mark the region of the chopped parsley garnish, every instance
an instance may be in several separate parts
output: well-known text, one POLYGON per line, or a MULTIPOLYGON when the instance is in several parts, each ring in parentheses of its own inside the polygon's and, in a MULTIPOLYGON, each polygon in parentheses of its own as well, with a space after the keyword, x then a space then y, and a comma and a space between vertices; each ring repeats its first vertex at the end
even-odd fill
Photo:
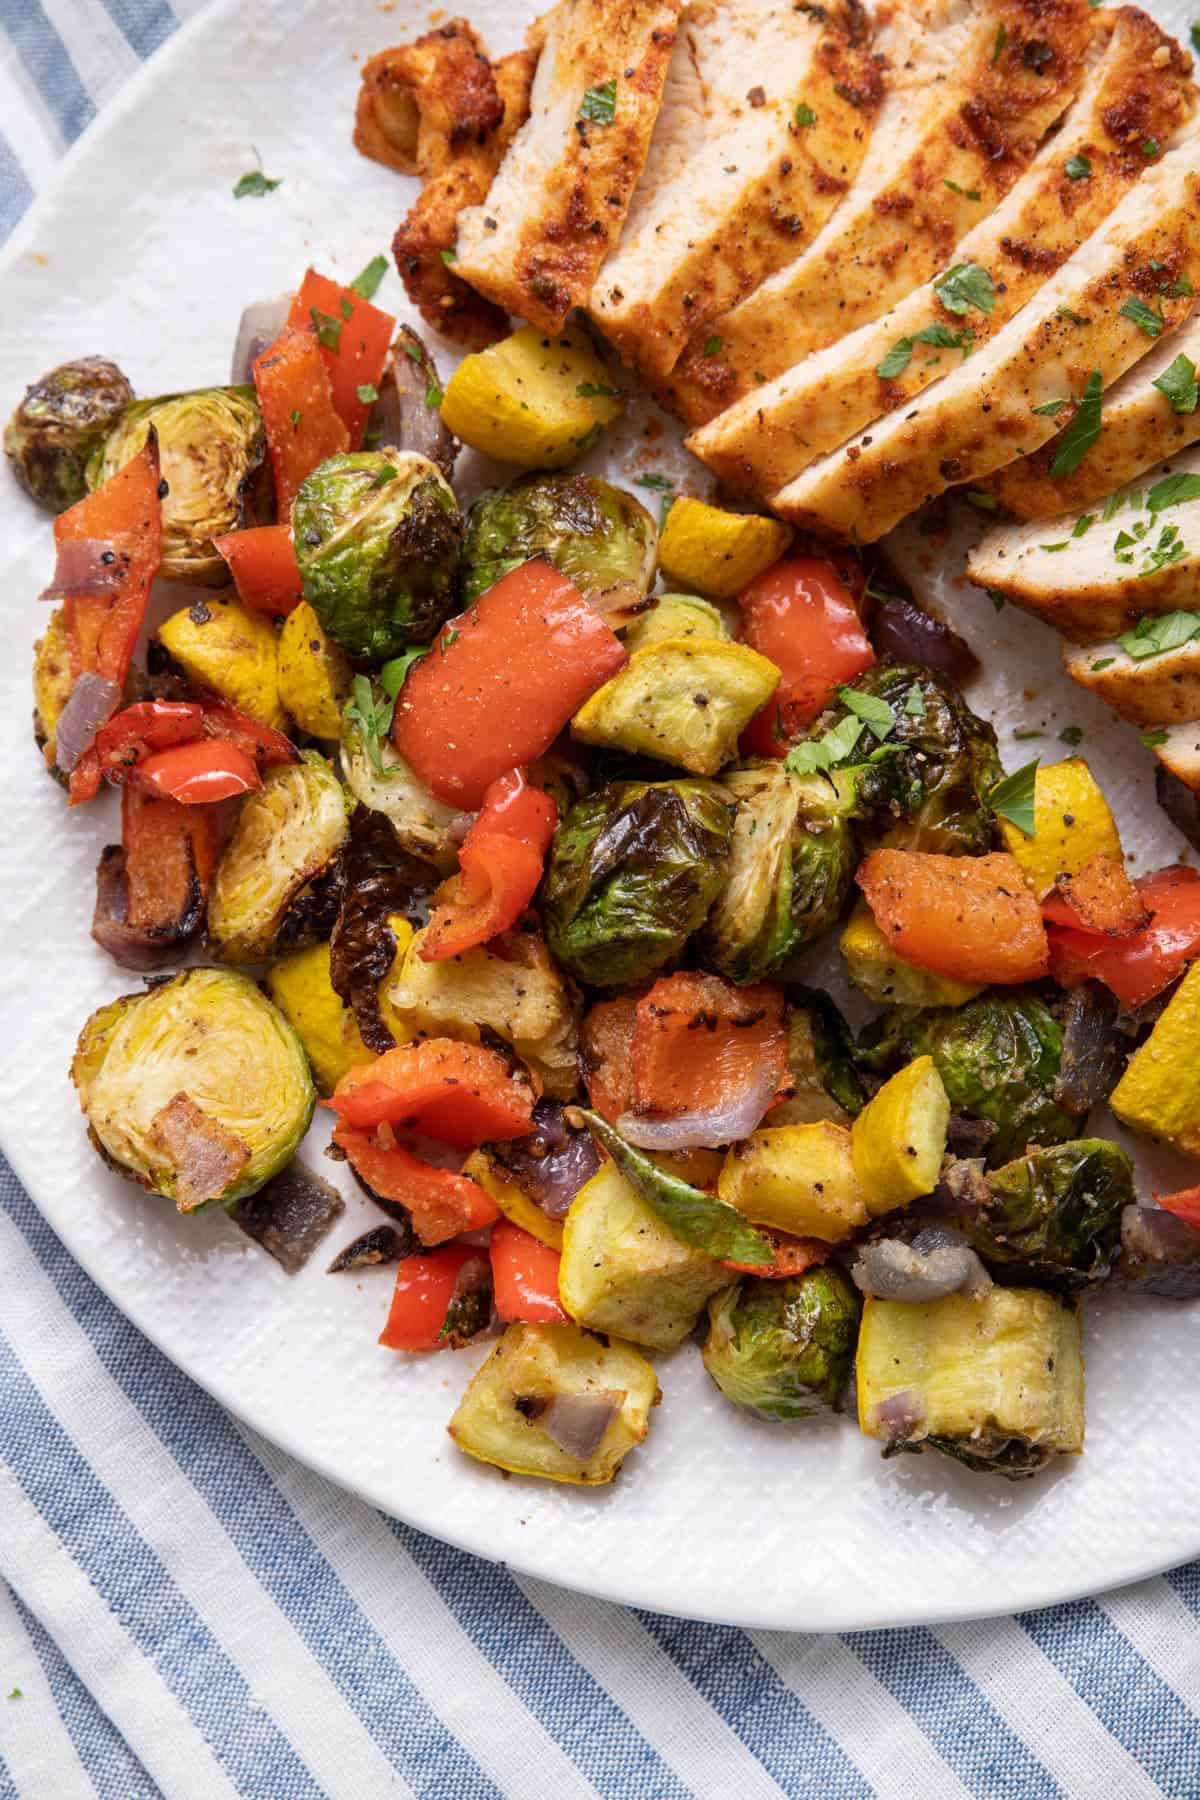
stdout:
POLYGON ((943 324, 935 322, 916 333, 913 338, 903 337, 898 340, 876 368, 875 373, 882 379, 892 379, 904 372, 910 361, 916 344, 921 343, 940 348, 957 348, 967 355, 974 335, 969 327, 956 334, 943 324))
POLYGON ((394 704, 394 696, 377 697, 369 677, 360 674, 355 676, 351 685, 351 700, 346 710, 347 718, 358 726, 369 758, 376 772, 383 773, 382 744, 391 726, 394 704))
POLYGON ((1186 354, 1180 353, 1163 373, 1151 384, 1167 397, 1175 413, 1188 414, 1195 411, 1200 403, 1200 391, 1198 387, 1196 366, 1186 354))
POLYGON ((388 270, 388 260, 384 255, 379 254, 372 258, 349 285, 364 300, 372 300, 388 270))
POLYGON ((712 357, 720 353, 723 346, 723 339, 717 335, 712 335, 707 338, 704 345, 703 351, 704 357, 712 357))
POLYGON ((1070 403, 1064 399, 1056 399, 1031 408, 1035 416, 1045 416, 1054 417, 1070 403))
POLYGON ((1065 726, 1059 734, 1059 741, 1074 749, 1083 741, 1084 733, 1083 728, 1075 725, 1065 726))
POLYGON ((1044 734, 1040 728, 1021 728, 1013 732, 1014 741, 1027 741, 1041 738, 1044 734))
POLYGON ((1160 153, 1160 145, 1157 139, 1148 136, 1143 142, 1141 147, 1143 155, 1149 159, 1156 158, 1160 153))
POLYGON ((1148 616, 1141 619, 1135 627, 1121 635, 1118 641, 1127 655, 1138 661, 1163 654, 1182 647, 1200 636, 1200 613, 1177 611, 1153 617, 1148 616))
POLYGON ((1113 665, 1115 658, 1110 657, 1099 659, 1090 666, 1090 672, 1100 672, 1113 665))
POLYGON ((617 94, 617 83, 615 79, 610 79, 602 84, 588 89, 584 94, 577 116, 578 120, 604 125, 612 124, 615 118, 617 94))
POLYGON ((1107 500, 1100 519, 1105 523, 1109 522, 1124 505, 1125 497, 1122 493, 1113 493, 1107 500))
POLYGON ((785 759, 785 768, 792 773, 809 774, 831 769, 847 760, 852 756, 864 729, 864 721, 850 712, 846 718, 819 739, 798 743, 789 751, 785 759))
POLYGON ((1190 27, 1189 35, 1193 48, 1200 53, 1200 22, 1194 22, 1190 27))
POLYGON ((1095 514, 1083 514, 1076 522, 1071 534, 1072 539, 1078 539, 1084 537, 1095 522, 1095 514))
MULTIPOLYGON (((380 671, 379 680, 388 698, 394 702, 411 670, 428 652, 425 648, 414 648, 406 651, 399 656, 385 663, 380 671)), ((388 723, 389 728, 391 721, 389 716, 388 723)))
POLYGON ((427 409, 434 410, 439 407, 444 396, 442 388, 436 378, 431 378, 425 389, 424 402, 427 409))
POLYGON ((232 191, 234 199, 240 199, 246 197, 262 197, 272 192, 282 184, 282 178, 274 179, 268 178, 260 168, 245 173, 239 178, 232 191))
POLYGON ((1100 436, 1101 426, 1102 376, 1098 369, 1089 373, 1083 394, 1077 403, 1074 415, 1060 436, 1059 446, 1050 468, 1051 479, 1056 479, 1074 472, 1100 436))
POLYGON ((615 391, 611 386, 589 382, 582 382, 577 385, 576 392, 577 397, 586 399, 604 397, 615 397, 615 391))
POLYGON ((1059 305, 1056 309, 1056 315, 1067 319, 1072 323, 1082 326, 1087 326, 1091 322, 1085 317, 1076 313, 1064 305, 1059 305))
POLYGON ((982 490, 967 490, 965 496, 967 501, 979 509, 989 511, 996 511, 998 502, 995 497, 982 490))
POLYGON ((440 259, 446 267, 452 267, 458 262, 457 253, 455 248, 451 247, 449 248, 443 248, 440 252, 440 259))
POLYGON ((1035 800, 1036 774, 1041 759, 1036 758, 1013 774, 1006 777, 993 788, 988 797, 994 811, 1014 825, 1026 835, 1032 836, 1035 828, 1034 804, 1035 800))
POLYGON ((354 310, 353 303, 344 295, 339 298, 339 309, 343 322, 348 322, 352 316, 354 310))
POLYGON ((943 306, 949 311, 961 317, 972 307, 986 314, 992 313, 995 299, 995 287, 989 272, 979 265, 972 263, 956 264, 934 282, 934 290, 943 306))
POLYGON ((1061 541, 1043 543, 1038 546, 1041 550, 1048 553, 1056 553, 1064 551, 1069 548, 1069 540, 1063 540, 1061 541))
POLYGON ((1146 560, 1138 573, 1138 578, 1143 579, 1155 573, 1163 567, 1176 563, 1186 555, 1186 547, 1180 538, 1178 526, 1171 525, 1164 527, 1156 544, 1152 547, 1143 544, 1146 560))
POLYGON ((1192 297, 1195 292, 1194 286, 1186 276, 1180 276, 1170 290, 1172 297, 1192 297))
POLYGON ((1160 747, 1168 741, 1168 733, 1165 728, 1160 727, 1141 733, 1141 740, 1147 747, 1154 748, 1160 747))
POLYGON ((9 1692, 6 1697, 8 1701, 15 1701, 23 1698, 23 1692, 21 1688, 14 1686, 9 1692))
POLYGON ((675 485, 674 481, 660 474, 654 473, 647 473, 634 477, 635 485, 662 492, 673 492, 675 485))
POLYGON ((923 693, 919 685, 915 682, 909 690, 904 702, 903 711, 908 716, 924 720, 926 713, 926 705, 923 693))
POLYGON ((997 613, 1003 610, 1006 604, 1006 596, 1000 591, 994 588, 987 588, 985 591, 992 604, 994 609, 997 613))
POLYGON ((602 434, 602 425, 597 421, 577 439, 577 445, 580 455, 586 454, 594 448, 602 434))
POLYGON ((444 657, 448 650, 458 639, 460 634, 457 628, 449 630, 438 639, 438 647, 440 655, 444 657))
POLYGON ((291 422, 294 428, 297 428, 301 422, 302 416, 300 409, 292 409, 291 414, 291 422))
POLYGON ((1163 478, 1150 489, 1146 497, 1146 504, 1151 514, 1156 514, 1168 508, 1200 497, 1200 475, 1185 473, 1180 473, 1163 478))
POLYGON ((977 189, 966 190, 953 180, 945 179, 944 184, 946 188, 956 194, 973 202, 981 201, 981 191, 977 189))
POLYGON ((1128 319, 1150 338, 1155 339, 1160 336, 1164 328, 1164 320, 1161 314, 1156 312, 1137 296, 1132 296, 1123 303, 1119 310, 1120 315, 1128 319))
POLYGON ((990 59, 992 66, 997 63, 1007 43, 1007 30, 1005 25, 1001 24, 998 28, 993 45, 990 59))
POLYGON ((1071 181, 1090 180, 1092 173, 1092 166, 1089 159, 1084 155, 1078 153, 1071 156, 1064 165, 1064 172, 1071 181))
POLYGON ((356 394, 359 401, 364 404, 369 405, 375 402, 378 398, 378 392, 374 385, 368 383, 357 385, 356 394))
POLYGON ((814 110, 806 103, 801 102, 796 105, 794 114, 796 125, 803 127, 810 127, 816 123, 817 116, 814 110))
POLYGON ((342 322, 313 305, 309 310, 319 344, 335 353, 339 352, 342 322))
POLYGON ((877 697, 843 685, 837 689, 838 698, 844 706, 870 729, 875 737, 881 741, 891 734, 895 727, 895 718, 891 708, 886 702, 877 697))

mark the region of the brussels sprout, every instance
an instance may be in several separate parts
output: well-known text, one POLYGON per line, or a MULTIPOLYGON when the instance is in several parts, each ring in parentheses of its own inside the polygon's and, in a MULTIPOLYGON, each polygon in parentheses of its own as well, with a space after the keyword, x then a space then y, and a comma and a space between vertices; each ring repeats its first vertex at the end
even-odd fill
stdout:
POLYGON ((319 466, 302 484, 293 507, 293 533, 305 596, 328 633, 354 659, 372 660, 399 655, 407 646, 427 643, 456 607, 455 580, 463 528, 455 495, 436 464, 412 452, 382 449, 334 456, 319 466))
POLYGON ((853 1039, 836 1005, 823 993, 796 985, 789 988, 788 1037, 792 1095, 771 1109, 771 1125, 823 1122, 845 1124, 863 1108, 866 1098, 853 1058, 853 1039))
POLYGON ((261 790, 246 796, 220 860, 209 897, 208 933, 223 959, 232 962, 255 962, 329 933, 338 912, 337 859, 348 834, 346 795, 326 759, 310 750, 296 763, 274 767, 266 773, 261 790))
POLYGON ((468 605, 512 569, 540 554, 574 582, 584 595, 607 614, 636 605, 647 595, 655 577, 658 531, 650 514, 632 495, 593 475, 535 473, 520 478, 507 488, 486 491, 472 504, 467 521, 461 576, 462 598, 468 605))
POLYGON ((304 1050, 291 1026, 251 980, 233 971, 193 967, 141 993, 124 996, 98 1009, 82 1029, 71 1072, 98 1151, 122 1173, 189 1212, 213 1201, 227 1205, 256 1192, 291 1159, 310 1122, 316 1096, 304 1050))
POLYGON ((362 806, 387 818, 400 845, 412 855, 428 860, 443 874, 450 874, 457 865, 457 844, 449 829, 461 815, 459 811, 434 797, 405 762, 386 734, 369 745, 364 737, 361 710, 353 704, 344 710, 339 758, 340 771, 345 785, 362 806), (377 752, 378 764, 371 754, 372 747, 377 752))
POLYGON ((838 920, 851 888, 858 847, 854 822, 861 808, 864 771, 860 767, 810 775, 793 774, 779 761, 765 761, 729 770, 720 779, 720 786, 737 806, 726 868, 727 881, 708 918, 701 945, 704 964, 737 983, 752 983, 786 974, 797 954, 838 920))
POLYGON ((157 435, 163 481, 161 574, 168 578, 215 586, 229 582, 229 569, 212 544, 214 537, 258 523, 269 506, 269 470, 262 419, 253 386, 205 389, 134 402, 89 461, 86 475, 91 489, 99 486, 141 450, 152 425, 157 435))
POLYGON ((919 1055, 931 1055, 945 1086, 953 1114, 991 1122, 996 1128, 988 1143, 988 1162, 995 1168, 1021 1154, 1029 1144, 1054 1145, 1074 1137, 1078 1120, 1056 1104, 1053 1096, 1059 1072, 1063 1040, 1062 1027, 1041 1000, 1029 992, 987 993, 961 1006, 929 1009, 897 1008, 863 1032, 857 1055, 861 1067, 888 1074, 919 1055))
POLYGON ((593 986, 621 986, 646 977, 677 953, 702 922, 724 880, 730 833, 730 810, 720 787, 703 779, 666 782, 620 782, 607 785, 572 808, 555 830, 542 891, 546 937, 555 955, 577 978, 593 986))
POLYGON ((713 1297, 709 1303, 709 1332, 702 1351, 704 1365, 727 1399, 768 1419, 794 1419, 841 1411, 857 1339, 861 1302, 853 1285, 837 1267, 825 1264, 788 1279, 747 1278, 713 1297))
POLYGON ((987 1176, 987 1199, 976 1215, 957 1222, 975 1249, 1001 1278, 1069 1292, 1106 1279, 1119 1252, 1122 1209, 1134 1201, 1132 1164, 1119 1145, 1100 1139, 1082 1139, 1046 1148, 1037 1148, 987 1176))
POLYGON ((3 445, 16 479, 38 503, 58 514, 82 498, 88 490, 86 465, 134 399, 132 387, 116 364, 95 356, 62 364, 29 387, 5 428, 3 445))

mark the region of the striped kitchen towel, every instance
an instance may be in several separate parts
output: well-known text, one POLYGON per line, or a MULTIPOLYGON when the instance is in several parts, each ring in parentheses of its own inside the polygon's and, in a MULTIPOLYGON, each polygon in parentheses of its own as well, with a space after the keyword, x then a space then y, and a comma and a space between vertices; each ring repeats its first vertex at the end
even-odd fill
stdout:
MULTIPOLYGON (((73 1262, 5 1166, 0 1163, 0 1800, 229 1800, 357 1800, 420 1795, 425 1800, 688 1800, 868 1800, 1043 1800, 1130 1800, 1162 1794, 1200 1800, 1200 1564, 1097 1600, 987 1623, 820 1637, 703 1626, 583 1599, 442 1546, 346 1496, 234 1422, 138 1334, 73 1262)), ((63 151, 197 0, 0 0, 0 241, 11 229, 63 151)))

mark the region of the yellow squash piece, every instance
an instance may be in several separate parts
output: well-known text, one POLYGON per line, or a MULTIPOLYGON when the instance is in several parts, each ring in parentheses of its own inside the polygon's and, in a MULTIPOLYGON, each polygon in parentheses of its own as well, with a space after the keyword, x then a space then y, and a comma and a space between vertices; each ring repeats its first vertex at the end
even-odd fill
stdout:
POLYGON ((1016 858, 1040 900, 1050 892, 1061 873, 1077 874, 1098 855, 1105 854, 1123 860, 1118 830, 1105 797, 1082 758, 1069 758, 1054 764, 1038 768, 1035 779, 1034 832, 1030 837, 1006 818, 999 821, 1006 849, 1016 858))
POLYGON ((549 336, 529 325, 484 350, 464 357, 447 385, 440 409, 446 427, 468 445, 508 463, 527 469, 560 467, 578 458, 591 444, 598 429, 611 424, 623 410, 607 369, 584 336, 569 331, 549 336))
POLYGON ((330 944, 320 943, 288 955, 274 964, 265 979, 269 994, 304 1044, 320 1094, 328 1096, 348 1069, 374 1061, 376 1055, 363 1042, 352 1010, 346 1007, 330 982, 330 944))
POLYGON ((238 601, 207 597, 169 616, 158 632, 159 641, 189 678, 242 708, 254 718, 276 729, 285 729, 286 721, 279 693, 275 631, 267 615, 247 609, 238 601))
POLYGON ((564 1229, 562 1220, 551 1218, 525 1190, 515 1176, 500 1163, 494 1154, 483 1147, 472 1152, 462 1167, 462 1174, 476 1181, 493 1200, 505 1217, 552 1249, 562 1251, 564 1229))
POLYGON ((850 980, 871 1000, 884 1004, 922 1006, 961 1006, 984 990, 981 985, 964 983, 921 969, 899 957, 877 924, 865 900, 859 900, 841 935, 839 946, 850 980))
POLYGON ((1188 1155, 1200 1156, 1200 962, 1192 964, 1144 1043, 1134 1053, 1109 1100, 1113 1112, 1129 1128, 1170 1144, 1188 1155))
POLYGON ((726 1265, 679 1240, 625 1180, 612 1162, 606 1162, 578 1193, 566 1217, 559 1274, 559 1296, 564 1309, 582 1326, 622 1337, 638 1344, 664 1350, 675 1347, 688 1335, 708 1298, 731 1281, 726 1265))
POLYGON ((944 1085, 930 1055, 918 1057, 886 1082, 857 1116, 851 1130, 854 1166, 865 1195, 867 1208, 873 1217, 903 1206, 933 1191, 945 1152, 950 1106, 944 1085))
POLYGON ((792 528, 781 521, 759 515, 729 512, 686 495, 676 500, 668 514, 659 545, 659 564, 667 579, 715 598, 731 598, 784 554, 792 539, 792 528))
POLYGON ((59 605, 49 616, 45 633, 36 643, 33 678, 35 709, 35 732, 44 745, 47 761, 53 766, 55 728, 73 687, 70 646, 65 621, 65 608, 59 605))
POLYGON ((698 637, 707 639, 728 640, 730 633, 724 618, 718 608, 700 597, 686 594, 666 593, 656 598, 652 606, 635 617, 624 633, 623 642, 631 654, 663 640, 698 637))
POLYGON ((627 1454, 647 1436, 650 1411, 661 1396, 652 1366, 632 1346, 613 1340, 606 1343, 571 1324, 511 1324, 474 1376, 449 1424, 448 1431, 460 1449, 479 1460, 517 1474, 539 1476, 574 1484, 605 1484, 613 1479, 627 1454), (562 1415, 573 1409, 577 1428, 579 1400, 592 1395, 611 1413, 596 1450, 584 1461, 564 1450, 545 1427, 556 1423, 550 1408, 563 1401, 562 1415))
POLYGON ((832 1243, 842 1241, 869 1221, 866 1197, 855 1169, 850 1131, 829 1121, 762 1128, 729 1150, 718 1181, 718 1196, 745 1214, 752 1222, 832 1243))
POLYGON ((658 641, 636 651, 622 670, 588 698, 572 720, 572 735, 581 742, 650 756, 703 776, 715 774, 736 752, 738 735, 774 692, 781 675, 776 665, 748 646, 709 638, 693 637, 658 641))
POLYGON ((342 731, 342 708, 350 688, 352 668, 344 653, 326 634, 312 606, 303 601, 285 618, 277 645, 277 674, 279 698, 284 708, 301 730, 319 739, 337 740, 342 731))

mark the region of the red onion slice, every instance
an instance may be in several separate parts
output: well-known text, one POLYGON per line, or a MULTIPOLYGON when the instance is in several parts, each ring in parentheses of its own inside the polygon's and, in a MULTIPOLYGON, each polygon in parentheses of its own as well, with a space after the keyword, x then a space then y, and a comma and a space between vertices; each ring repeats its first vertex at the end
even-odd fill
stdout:
POLYGON ((453 473, 459 445, 443 422, 438 407, 427 402, 442 391, 436 368, 422 339, 408 327, 402 325, 380 382, 375 415, 380 445, 417 453, 434 462, 449 479, 453 473))
POLYGON ((57 543, 55 572, 52 582, 39 594, 39 601, 58 602, 70 597, 82 598, 101 597, 118 589, 124 578, 128 562, 128 554, 120 539, 104 540, 85 538, 66 538, 57 543))
POLYGON ((625 1390, 595 1390, 580 1393, 558 1395, 538 1418, 537 1423, 564 1453, 585 1464, 595 1455, 613 1419, 617 1416, 626 1397, 625 1390))
POLYGON ((589 1131, 567 1127, 560 1104, 542 1098, 535 1104, 532 1120, 534 1132, 527 1138, 492 1145, 492 1154, 549 1218, 562 1220, 578 1192, 600 1167, 600 1154, 589 1131))
POLYGON ((899 1443, 912 1440, 925 1435, 924 1419, 918 1396, 911 1390, 904 1390, 883 1400, 874 1408, 873 1421, 891 1443, 899 1443))
POLYGON ((737 1094, 718 1106, 670 1115, 629 1112, 620 1115, 615 1128, 626 1141, 641 1149, 667 1151, 695 1148, 715 1148, 747 1138, 760 1124, 776 1092, 776 1075, 765 1063, 737 1094))
POLYGON ((242 313, 232 358, 231 379, 235 385, 253 383, 253 361, 276 340, 287 320, 293 295, 283 294, 267 300, 250 304, 242 313))
POLYGON ((116 683, 88 670, 78 677, 56 725, 55 732, 56 762, 59 770, 68 774, 75 768, 80 758, 93 743, 99 729, 116 711, 120 703, 121 691, 116 683))
POLYGON ((937 1225, 920 1232, 910 1245, 894 1237, 863 1245, 850 1272, 861 1292, 882 1300, 918 1304, 961 1292, 975 1299, 990 1290, 991 1279, 978 1256, 955 1231, 937 1225))
POLYGON ((890 595, 879 598, 870 626, 870 638, 877 652, 892 656, 897 662, 918 664, 943 673, 960 683, 968 681, 979 672, 979 661, 965 640, 944 623, 905 598, 890 595))

